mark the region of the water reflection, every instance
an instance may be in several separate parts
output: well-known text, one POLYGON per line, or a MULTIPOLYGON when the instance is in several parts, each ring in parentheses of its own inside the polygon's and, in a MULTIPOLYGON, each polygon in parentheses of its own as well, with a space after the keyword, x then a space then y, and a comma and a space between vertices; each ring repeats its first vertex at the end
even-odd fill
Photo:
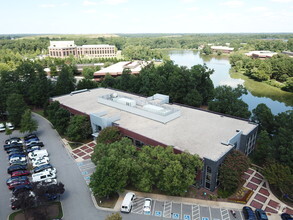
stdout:
POLYGON ((201 64, 206 64, 210 68, 215 70, 211 77, 215 87, 221 85, 227 85, 235 87, 239 84, 243 85, 250 91, 247 95, 243 95, 242 98, 249 106, 250 110, 254 109, 257 105, 261 103, 265 103, 272 111, 275 114, 288 110, 292 110, 292 105, 293 94, 288 93, 280 95, 280 92, 275 92, 270 91, 266 93, 265 91, 257 91, 256 86, 252 87, 248 85, 247 81, 234 76, 232 78, 229 73, 231 66, 229 62, 229 58, 225 56, 208 56, 200 55, 197 51, 181 50, 174 50, 169 53, 170 58, 177 64, 181 66, 185 66, 189 68, 194 65, 201 64))

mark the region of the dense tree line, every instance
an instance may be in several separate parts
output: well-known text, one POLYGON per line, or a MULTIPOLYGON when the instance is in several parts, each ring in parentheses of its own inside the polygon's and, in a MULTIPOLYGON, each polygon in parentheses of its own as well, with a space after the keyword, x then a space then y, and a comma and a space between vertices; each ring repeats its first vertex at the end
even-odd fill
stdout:
POLYGON ((90 187, 95 194, 101 197, 112 195, 114 193, 122 191, 125 187, 130 185, 134 186, 139 190, 145 192, 151 192, 154 188, 171 195, 183 195, 190 185, 194 184, 197 169, 202 169, 202 162, 198 155, 192 155, 186 152, 179 154, 174 154, 171 146, 166 148, 159 146, 156 147, 144 146, 138 151, 129 138, 123 138, 119 141, 107 144, 103 143, 98 143, 95 148, 94 152, 92 156, 92 161, 97 165, 96 170, 91 177, 90 187))
POLYGON ((290 196, 292 200, 293 198, 292 190, 293 184, 293 135, 292 137, 293 129, 293 110, 289 111, 280 113, 278 115, 274 116, 269 108, 264 104, 259 104, 253 111, 253 115, 252 119, 260 125, 256 148, 254 152, 251 157, 254 163, 264 167, 264 173, 270 183, 276 187, 281 191, 283 195, 286 194, 290 196))
POLYGON ((250 58, 243 54, 239 53, 235 53, 230 56, 230 62, 232 66, 237 72, 241 72, 250 77, 258 81, 266 81, 270 84, 281 88, 286 91, 293 92, 293 59, 286 55, 276 55, 271 58, 263 60, 250 58))
POLYGON ((203 104, 207 104, 213 97, 213 92, 214 88, 210 76, 213 72, 213 70, 209 69, 204 65, 196 65, 188 69, 188 68, 176 65, 172 61, 168 61, 159 66, 155 66, 152 64, 142 69, 139 75, 131 75, 129 70, 125 70, 120 77, 114 78, 109 75, 107 75, 101 85, 105 87, 111 87, 147 96, 153 95, 157 93, 165 94, 170 96, 170 101, 194 106, 199 106, 203 104))

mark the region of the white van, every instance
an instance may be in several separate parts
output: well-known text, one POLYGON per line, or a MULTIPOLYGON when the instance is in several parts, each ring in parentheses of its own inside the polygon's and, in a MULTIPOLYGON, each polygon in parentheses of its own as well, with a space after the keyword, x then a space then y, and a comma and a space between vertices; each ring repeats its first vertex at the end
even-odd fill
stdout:
POLYGON ((37 182, 44 181, 48 179, 54 179, 56 178, 56 174, 54 173, 50 173, 52 172, 44 171, 46 172, 35 173, 37 174, 32 174, 32 182, 37 182))
POLYGON ((131 211, 133 204, 133 202, 136 197, 135 193, 131 192, 128 192, 125 196, 121 206, 121 212, 129 213, 131 211))
POLYGON ((38 157, 38 158, 42 157, 47 156, 49 155, 47 151, 48 150, 43 149, 45 150, 36 150, 32 152, 31 151, 28 155, 30 159, 38 157))

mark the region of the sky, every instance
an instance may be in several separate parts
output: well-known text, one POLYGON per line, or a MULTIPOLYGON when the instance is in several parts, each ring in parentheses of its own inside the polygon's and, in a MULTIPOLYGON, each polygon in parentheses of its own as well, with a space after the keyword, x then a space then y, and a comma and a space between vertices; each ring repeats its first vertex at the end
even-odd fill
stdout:
POLYGON ((293 32, 293 0, 0 0, 0 34, 89 34, 134 33, 228 33, 293 32))

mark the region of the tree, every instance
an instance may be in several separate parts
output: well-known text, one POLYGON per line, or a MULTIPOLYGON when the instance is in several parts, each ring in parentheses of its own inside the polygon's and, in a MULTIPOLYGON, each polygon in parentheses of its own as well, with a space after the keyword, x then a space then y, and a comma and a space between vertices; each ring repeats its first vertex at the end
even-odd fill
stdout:
POLYGON ((234 116, 245 118, 249 118, 251 114, 246 103, 240 99, 241 95, 246 94, 247 94, 247 91, 243 86, 239 85, 234 90, 232 87, 228 86, 220 86, 215 89, 215 96, 214 100, 210 101, 208 105, 209 109, 209 110, 218 112, 234 116))
POLYGON ((77 85, 77 90, 86 89, 91 89, 96 88, 98 87, 98 83, 92 80, 87 79, 83 79, 79 81, 77 85))
POLYGON ((107 127, 102 130, 101 131, 98 136, 96 140, 97 143, 102 143, 106 144, 113 143, 113 142, 120 141, 122 137, 120 132, 118 128, 113 126, 109 127, 107 127))
POLYGON ((95 71, 96 71, 94 67, 84 67, 82 73, 82 74, 85 78, 86 79, 93 79, 93 76, 95 75, 93 75, 95 71))
POLYGON ((9 136, 10 139, 10 135, 11 135, 13 131, 7 127, 5 127, 5 134, 9 136))
POLYGON ((201 53, 206 54, 204 55, 209 55, 213 53, 211 48, 212 47, 205 45, 201 51, 201 53))
POLYGON ((259 129, 262 130, 266 130, 269 134, 273 134, 275 129, 275 121, 274 116, 271 111, 272 110, 265 105, 267 104, 260 103, 256 108, 252 110, 253 115, 252 116, 252 120, 257 123, 259 124, 259 129))
POLYGON ((283 195, 287 194, 292 198, 293 198, 293 194, 292 190, 293 186, 293 175, 289 167, 285 165, 279 164, 280 163, 270 161, 270 162, 265 165, 264 175, 270 184, 274 185, 275 186, 281 191, 283 195))
POLYGON ((248 159, 243 153, 239 151, 233 150, 232 152, 227 155, 222 164, 220 168, 220 176, 219 174, 220 185, 221 189, 222 189, 227 192, 228 196, 234 193, 238 187, 241 182, 241 177, 248 168, 249 167, 249 163, 248 159))
POLYGON ((107 216, 105 220, 122 220, 122 215, 121 217, 120 213, 112 213, 112 214, 107 216))
MULTIPOLYGON (((91 180, 89 185, 95 195, 102 197, 107 197, 117 192, 122 192, 125 187, 128 183, 128 175, 131 169, 131 163, 130 159, 119 158, 112 156, 102 158, 97 165, 96 170, 91 176, 91 180)), ((113 144, 120 144, 117 142, 113 144)))
POLYGON ((75 80, 73 75, 73 71, 71 67, 66 65, 64 66, 63 66, 61 71, 59 75, 56 83, 55 92, 56 95, 62 95, 70 93, 70 92, 74 91, 75 87, 75 80))
POLYGON ((90 136, 92 129, 91 131, 91 126, 89 121, 87 117, 85 116, 80 115, 76 115, 72 117, 71 116, 70 121, 68 127, 67 126, 66 136, 68 136, 69 140, 74 141, 81 141, 86 139, 90 136))
POLYGON ((23 133, 28 132, 30 133, 37 130, 38 126, 37 121, 33 119, 32 120, 31 110, 29 109, 28 108, 22 116, 20 126, 20 132, 23 133))
POLYGON ((15 94, 13 94, 9 95, 6 102, 8 115, 8 118, 17 128, 20 124, 21 118, 27 108, 22 96, 22 95, 13 93, 15 94))

